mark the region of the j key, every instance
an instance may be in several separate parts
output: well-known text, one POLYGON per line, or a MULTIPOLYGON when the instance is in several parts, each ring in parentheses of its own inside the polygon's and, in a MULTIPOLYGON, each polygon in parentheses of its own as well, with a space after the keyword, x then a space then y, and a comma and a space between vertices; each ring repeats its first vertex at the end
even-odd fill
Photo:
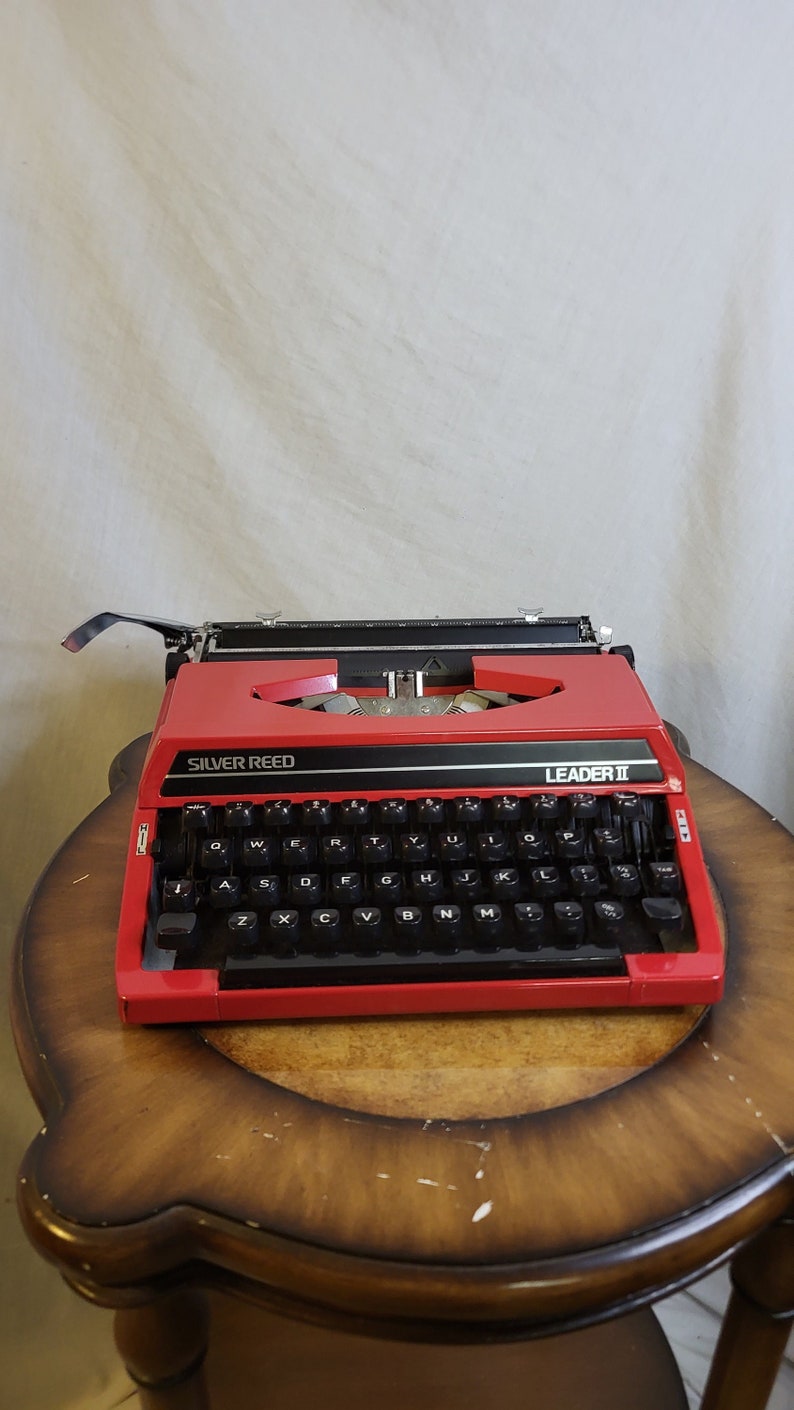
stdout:
POLYGON ((496 941, 502 933, 504 928, 504 918, 501 906, 494 903, 480 903, 472 906, 472 916, 477 943, 486 943, 496 941))
POLYGON ((444 888, 442 873, 437 870, 416 870, 411 873, 411 884, 413 893, 417 900, 428 902, 443 900, 444 888))
POLYGON ((427 797, 416 800, 416 815, 421 825, 437 825, 445 821, 444 800, 434 797, 427 797))
POLYGON ((462 913, 460 907, 454 904, 436 905, 432 908, 432 921, 434 934, 437 942, 443 946, 450 944, 461 937, 462 929, 462 913))
POLYGON ((368 800, 358 798, 356 799, 345 799, 339 805, 339 819, 343 826, 358 825, 365 825, 369 819, 370 806, 368 800))
POLYGON ((582 792, 578 792, 568 795, 568 803, 571 817, 578 819, 590 819, 597 816, 597 801, 594 794, 582 792))
POLYGON ((306 874, 294 874, 289 878, 288 891, 289 899, 292 905, 318 905, 322 900, 322 884, 320 876, 316 874, 308 873, 306 874))
POLYGON ((571 867, 570 872, 571 889, 576 897, 598 897, 601 887, 599 871, 594 865, 584 864, 571 867))
POLYGON ((338 904, 347 904, 354 905, 359 903, 362 899, 362 881, 359 873, 334 873, 331 879, 331 888, 334 901, 338 904))
POLYGON ((479 797, 465 796, 454 799, 454 814, 456 821, 461 823, 470 822, 479 822, 482 818, 482 801, 479 797))
POLYGON ((326 864, 345 866, 354 860, 355 851, 353 839, 349 836, 327 835, 321 839, 320 847, 322 859, 326 864))
POLYGON ((188 954, 196 948, 200 936, 198 918, 195 912, 190 913, 162 914, 158 919, 156 929, 156 943, 159 948, 188 954))
POLYGON ((480 860, 485 863, 502 861, 508 856, 508 842, 503 832, 491 832, 477 835, 477 849, 480 860))
POLYGON ((294 836, 283 839, 281 850, 283 863, 288 867, 307 867, 314 858, 314 843, 311 838, 303 836, 294 836))
POLYGON ((255 952, 259 946, 259 919, 256 913, 252 911, 232 911, 227 920, 227 926, 234 951, 240 954, 255 952))
POLYGON ((557 830, 555 834, 556 851, 561 858, 571 860, 583 857, 585 844, 585 836, 583 831, 557 830))
POLYGON ((504 822, 519 822, 521 817, 521 802, 519 798, 513 795, 496 795, 491 800, 491 813, 494 820, 504 822))
POLYGON ((372 882, 372 888, 373 898, 380 904, 396 903, 400 901, 402 893, 402 875, 398 872, 385 872, 374 874, 372 882))
POLYGON ((310 917, 311 945, 316 952, 322 952, 334 946, 339 941, 341 934, 341 920, 340 913, 336 908, 312 910, 310 917))
POLYGON ((254 804, 249 801, 233 801, 226 804, 224 808, 224 825, 228 828, 248 828, 252 826, 254 821, 254 804))
POLYGON ((206 871, 217 872, 227 870, 231 864, 233 853, 233 845, 230 838, 210 838, 202 842, 200 852, 200 864, 206 871))
POLYGON ((299 912, 295 909, 281 909, 270 912, 268 926, 271 948, 275 954, 285 957, 290 957, 296 953, 300 930, 300 919, 299 912))
POLYGON ((209 828, 212 824, 213 811, 212 805, 206 802, 190 802, 183 805, 182 812, 182 826, 184 831, 195 831, 209 828))
POLYGON ((452 862, 464 862, 468 856, 468 842, 465 832, 456 831, 439 834, 438 839, 439 853, 443 861, 452 862))
POLYGON ((636 793, 628 792, 614 792, 612 796, 612 805, 622 821, 634 821, 642 816, 641 800, 636 793))
POLYGON ((576 901, 559 901, 554 903, 554 920, 557 933, 563 938, 573 941, 579 941, 584 938, 585 926, 584 912, 580 903, 576 901))
POLYGON ((595 901, 593 909, 595 918, 597 931, 606 936, 613 936, 618 935, 625 925, 625 913, 623 905, 619 902, 614 900, 595 901))
POLYGON ((278 906, 281 898, 279 877, 275 875, 260 875, 251 878, 248 885, 248 893, 250 902, 255 905, 262 906, 278 906))
POLYGON ((264 821, 270 826, 282 826, 288 824, 292 817, 292 804, 287 800, 268 800, 263 804, 264 821))
POLYGON ((351 917, 354 950, 359 951, 364 948, 366 952, 372 952, 373 947, 382 935, 382 914, 380 909, 375 907, 358 907, 353 909, 351 917))
POLYGON ((593 829, 593 837, 597 854, 602 857, 609 858, 620 858, 623 854, 623 838, 620 830, 612 827, 602 827, 593 829))
POLYGON ((546 836, 537 830, 518 833, 516 840, 516 854, 519 860, 530 860, 541 861, 546 855, 548 850, 546 836))
POLYGON ((543 933, 545 917, 544 907, 538 902, 516 903, 514 910, 516 925, 523 942, 530 940, 540 943, 543 933))
POLYGON ((631 897, 639 894, 641 890, 641 882, 638 870, 634 865, 625 863, 616 863, 609 866, 610 888, 619 897, 631 897))
POLYGON ((400 853, 403 860, 407 862, 419 862, 427 860, 429 853, 429 836, 424 833, 401 834, 400 841, 400 853))
POLYGON ((482 880, 479 872, 471 869, 452 870, 451 875, 452 892, 457 901, 473 901, 479 898, 482 892, 482 880))
POLYGON ((163 885, 162 900, 163 910, 169 912, 190 912, 195 910, 196 900, 196 889, 195 884, 191 879, 184 878, 182 879, 165 881, 163 885))
POLYGON ((642 908, 647 922, 651 930, 657 933, 667 930, 679 931, 683 929, 684 923, 683 911, 678 901, 673 897, 647 897, 642 899, 642 908))
POLYGON ((211 878, 209 890, 209 901, 211 906, 218 909, 240 906, 241 897, 241 883, 238 877, 223 876, 211 878))
POLYGON ((530 806, 533 817, 540 822, 558 818, 560 811, 560 803, 558 797, 552 794, 540 794, 532 797, 530 806))
POLYGON ((242 844, 242 856, 243 866, 260 869, 271 865, 276 854, 275 842, 271 839, 260 837, 246 837, 242 844))
POLYGON ((670 862, 653 862, 648 865, 652 889, 655 894, 665 896, 679 895, 681 888, 681 876, 677 864, 670 862))
POLYGON ((382 864, 391 861, 391 838, 387 835, 375 834, 361 836, 361 853, 362 861, 366 864, 382 864))
POLYGON ((491 892, 496 900, 519 900, 521 888, 519 874, 516 868, 501 868, 491 870, 489 878, 491 892))
POLYGON ((552 867, 543 867, 541 868, 533 868, 530 873, 533 890, 536 896, 544 898, 553 898, 561 895, 562 885, 559 871, 552 867))
POLYGON ((402 798, 382 799, 377 805, 377 809, 381 823, 385 825, 393 824, 404 825, 408 823, 408 808, 406 800, 402 798))
POLYGON ((302 805, 302 818, 305 825, 323 826, 330 825, 332 817, 331 802, 325 799, 314 799, 305 801, 302 805))

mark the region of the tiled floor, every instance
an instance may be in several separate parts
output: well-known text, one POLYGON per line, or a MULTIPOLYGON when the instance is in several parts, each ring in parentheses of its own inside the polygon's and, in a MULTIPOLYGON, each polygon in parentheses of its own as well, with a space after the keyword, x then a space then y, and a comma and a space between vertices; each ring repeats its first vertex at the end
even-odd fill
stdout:
MULTIPOLYGON (((721 1269, 694 1285, 688 1292, 679 1294, 656 1306, 655 1311, 674 1350, 686 1387, 692 1410, 697 1410, 719 1331, 721 1317, 729 1296, 729 1281, 727 1269, 721 1269)), ((789 1354, 784 1362, 767 1410, 794 1410, 794 1336, 789 1342, 789 1354)))

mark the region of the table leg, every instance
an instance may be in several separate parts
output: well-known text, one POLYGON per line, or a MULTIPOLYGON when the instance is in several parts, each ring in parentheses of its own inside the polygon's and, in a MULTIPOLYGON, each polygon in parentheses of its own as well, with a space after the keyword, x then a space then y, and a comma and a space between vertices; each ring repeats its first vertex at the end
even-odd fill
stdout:
POLYGON ((142 1306, 119 1309, 115 1315, 114 1330, 117 1347, 130 1376, 138 1386, 141 1410, 210 1410, 202 1370, 208 1343, 209 1319, 206 1297, 198 1291, 182 1290, 161 1297, 142 1306))
POLYGON ((764 1410, 774 1385, 787 1341, 794 1310, 794 1215, 793 1211, 752 1240, 734 1259, 731 1269, 733 1288, 700 1410, 764 1410))

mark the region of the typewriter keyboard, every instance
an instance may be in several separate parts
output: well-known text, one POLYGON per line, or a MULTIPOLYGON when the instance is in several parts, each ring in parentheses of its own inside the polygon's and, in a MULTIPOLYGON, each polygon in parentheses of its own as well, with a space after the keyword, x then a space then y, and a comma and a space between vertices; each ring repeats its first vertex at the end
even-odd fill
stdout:
POLYGON ((153 851, 154 873, 143 969, 216 969, 221 989, 403 983, 626 974, 625 954, 690 951, 696 948, 684 882, 676 860, 675 835, 665 796, 623 792, 601 795, 584 793, 327 800, 274 799, 213 804, 198 801, 159 811, 153 851))

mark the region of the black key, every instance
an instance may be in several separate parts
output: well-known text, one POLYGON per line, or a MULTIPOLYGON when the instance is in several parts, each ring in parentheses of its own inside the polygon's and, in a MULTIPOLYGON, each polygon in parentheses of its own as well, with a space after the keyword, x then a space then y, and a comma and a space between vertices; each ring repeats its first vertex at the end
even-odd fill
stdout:
POLYGON ((246 867, 263 869, 262 868, 271 866, 275 856, 275 844, 272 839, 261 837, 246 837, 242 843, 242 863, 246 867))
POLYGON ((578 859, 584 856, 585 842, 585 835, 583 831, 577 830, 556 830, 555 835, 556 854, 563 859, 572 860, 578 859))
POLYGON ((416 813, 419 821, 422 826, 443 824, 445 818, 444 802, 441 798, 433 797, 427 797, 416 800, 416 813))
POLYGON ((413 894, 418 901, 431 902, 443 899, 444 887, 442 873, 434 868, 425 870, 416 870, 411 873, 411 883, 413 894))
POLYGON ((239 877, 225 876, 213 876, 210 882, 209 893, 209 901, 211 906, 217 909, 233 907, 239 907, 241 899, 241 883, 239 877))
POLYGON ((419 947, 424 931, 424 918, 422 910, 418 907, 412 906, 399 906, 395 908, 393 917, 395 933, 402 946, 419 947))
POLYGON ((544 898, 555 898, 561 894, 562 884, 559 871, 553 867, 532 868, 530 874, 533 890, 536 896, 544 898))
POLYGON ((634 821, 642 816, 641 798, 634 792, 614 792, 611 799, 612 805, 622 821, 634 821))
POLYGON ((400 852, 402 859, 406 862, 421 862, 427 860, 429 856, 429 836, 424 833, 401 834, 400 841, 400 852))
POLYGON ((451 944, 461 937, 462 931, 462 915, 461 908, 455 904, 447 904, 445 905, 435 905, 432 909, 432 921, 434 933, 437 942, 443 945, 451 944))
POLYGON ((190 953, 196 948, 200 934, 198 918, 195 912, 189 913, 168 913, 160 915, 157 922, 155 940, 160 949, 173 950, 180 954, 190 953))
POLYGON ((684 918, 682 909, 678 900, 673 897, 647 897, 642 899, 642 907, 646 921, 652 931, 659 933, 666 930, 681 931, 684 926, 684 918))
POLYGON ((480 860, 484 863, 502 862, 508 855, 508 842, 503 832, 494 832, 479 834, 477 838, 477 849, 480 860))
POLYGON ((624 850, 622 833, 619 829, 608 827, 600 827, 593 830, 593 837, 597 854, 601 857, 608 858, 621 858, 624 850))
POLYGON ((516 835, 516 856, 521 860, 542 861, 548 852, 548 844, 545 835, 539 831, 525 831, 516 835))
POLYGON ((479 822, 482 818, 483 810, 481 798, 473 796, 463 796, 453 800, 453 810, 456 821, 461 823, 470 822, 479 822))
POLYGON ((305 801, 302 805, 302 818, 305 825, 325 826, 331 824, 332 812, 330 801, 325 799, 313 799, 305 801))
POLYGON ((625 928, 626 917, 624 907, 619 901, 611 900, 595 901, 593 909, 595 918, 597 931, 602 935, 607 937, 618 936, 625 928))
POLYGON ((443 861, 452 863, 466 861, 468 856, 468 842, 466 834, 461 831, 439 833, 438 840, 439 854, 443 861))
POLYGON ((561 937, 571 941, 579 941, 584 938, 585 928, 585 921, 583 909, 580 903, 576 901, 559 901, 554 903, 553 911, 556 931, 561 937))
POLYGON ((326 952, 338 943, 341 935, 341 921, 340 912, 333 908, 313 910, 310 915, 310 922, 311 943, 314 950, 319 953, 326 952))
POLYGON ((498 900, 518 900, 521 892, 521 885, 518 870, 508 867, 491 870, 489 877, 490 889, 494 898, 498 900))
POLYGON ((366 864, 383 864, 389 862, 392 854, 391 839, 388 835, 380 834, 368 834, 361 837, 361 859, 366 864))
POLYGON ((530 808, 533 816, 539 822, 552 820, 558 818, 560 811, 560 801, 556 794, 538 794, 531 798, 530 808))
POLYGON ((172 836, 160 837, 155 838, 151 845, 151 856, 157 864, 161 877, 165 876, 179 878, 184 876, 186 869, 186 835, 176 837, 172 836))
POLYGON ((369 819, 370 806, 368 800, 360 798, 342 800, 338 806, 338 814, 340 822, 344 826, 354 825, 358 826, 365 825, 369 819))
POLYGON ((319 874, 307 873, 298 873, 290 876, 288 886, 288 897, 291 905, 318 905, 322 900, 322 882, 319 874))
POLYGON ((270 826, 280 826, 287 825, 292 819, 292 803, 288 800, 268 800, 263 804, 264 820, 270 826))
POLYGON ((285 838, 282 842, 281 851, 283 864, 287 867, 307 867, 314 858, 314 844, 313 839, 302 835, 285 838))
POLYGON ((232 911, 227 920, 227 926, 231 942, 235 952, 242 954, 255 952, 259 946, 259 919, 255 911, 232 911))
POLYGON ((328 865, 337 865, 344 866, 349 864, 354 860, 355 852, 354 843, 352 837, 343 835, 326 835, 321 839, 320 848, 323 861, 328 865))
POLYGON ((515 904, 514 911, 516 925, 520 935, 524 941, 533 941, 540 944, 543 935, 545 918, 545 911, 542 903, 532 902, 515 904))
POLYGON ((571 889, 576 897, 598 897, 601 887, 599 871, 595 866, 587 864, 572 866, 570 872, 570 879, 571 889))
POLYGON ((362 880, 359 873, 334 873, 331 879, 331 887, 333 898, 336 904, 357 905, 362 899, 362 880))
POLYGON ((381 905, 390 903, 395 904, 400 901, 402 893, 402 877, 400 872, 384 872, 375 874, 372 879, 372 889, 373 899, 381 905))
POLYGON ((212 826, 213 812, 212 805, 206 802, 187 802, 182 809, 182 826, 184 831, 196 831, 202 829, 208 829, 212 826))
POLYGON ((629 897, 638 895, 641 890, 641 882, 638 870, 634 865, 625 863, 613 863, 609 868, 610 888, 616 896, 629 897))
POLYGON ((300 930, 300 919, 299 912, 295 909, 279 909, 271 912, 269 916, 268 925, 271 946, 275 954, 284 957, 290 957, 296 953, 300 930))
POLYGON ((580 819, 591 819, 597 816, 597 797, 591 793, 577 792, 568 795, 568 804, 571 818, 580 819))
POLYGON ((648 867, 651 883, 651 887, 655 894, 662 896, 669 896, 678 895, 681 891, 681 878, 678 866, 672 862, 651 862, 648 867))
POLYGON ((482 878, 478 871, 471 869, 452 870, 451 875, 452 892, 458 902, 465 901, 472 902, 478 899, 482 892, 482 878))
POLYGON ((173 913, 194 911, 196 903, 196 885, 190 878, 182 878, 173 880, 166 880, 163 885, 162 896, 162 906, 164 911, 173 913))
POLYGON ((202 842, 200 852, 200 864, 206 871, 217 872, 228 870, 232 862, 233 852, 233 845, 230 838, 209 838, 202 842))
POLYGON ((517 823, 521 820, 521 800, 515 795, 497 795, 492 798, 490 805, 492 817, 496 821, 517 823))
POLYGON ((373 947, 382 935, 382 914, 380 908, 374 907, 356 907, 351 914, 353 947, 356 951, 364 948, 365 952, 372 952, 373 947))
POLYGON ((381 823, 385 825, 406 825, 408 821, 408 806, 406 800, 402 798, 391 798, 381 800, 377 805, 377 809, 381 823))
POLYGON ((476 942, 491 944, 496 941, 502 935, 504 928, 504 920, 502 908, 496 903, 479 903, 472 906, 472 916, 476 942))
POLYGON ((281 898, 280 891, 280 878, 276 875, 262 875, 251 877, 248 884, 248 895, 251 903, 260 906, 278 906, 281 898))
POLYGON ((248 828, 254 825, 254 804, 249 801, 233 801, 226 804, 224 808, 224 826, 228 828, 248 828))

